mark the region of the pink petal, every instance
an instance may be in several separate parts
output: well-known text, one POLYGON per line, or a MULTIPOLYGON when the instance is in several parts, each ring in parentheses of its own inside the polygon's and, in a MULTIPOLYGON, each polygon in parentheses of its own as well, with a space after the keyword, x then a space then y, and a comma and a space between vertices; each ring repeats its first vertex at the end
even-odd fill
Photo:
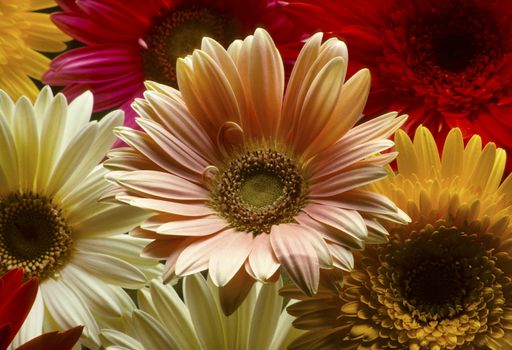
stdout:
POLYGON ((166 199, 183 200, 207 200, 209 196, 207 190, 193 183, 175 175, 159 171, 145 170, 136 170, 120 176, 117 180, 119 184, 142 195, 154 196, 166 199))
POLYGON ((267 234, 259 234, 254 239, 253 244, 253 248, 249 256, 249 262, 250 274, 254 276, 257 280, 264 282, 273 275, 280 266, 280 264, 274 253, 270 240, 270 236, 267 234))
POLYGON ((188 220, 182 220, 170 221, 160 226, 156 232, 162 234, 181 236, 204 236, 216 233, 226 228, 229 224, 223 219, 215 215, 212 215, 188 220))
POLYGON ((215 234, 196 240, 184 249, 179 256, 176 262, 176 274, 179 276, 189 275, 207 269, 210 258, 216 252, 219 247, 231 238, 230 234, 231 230, 229 230, 215 234))
MULTIPOLYGON (((145 91, 144 97, 158 117, 156 121, 165 126, 174 137, 178 137, 184 142, 188 142, 188 146, 196 150, 196 152, 206 158, 210 163, 214 163, 216 158, 214 154, 214 145, 206 132, 193 116, 191 116, 183 101, 179 101, 172 99, 165 95, 152 91, 145 91), (168 116, 173 115, 172 121, 168 116)), ((156 116, 152 116, 154 120, 156 116)))
POLYGON ((180 165, 201 175, 203 171, 209 164, 203 157, 178 138, 171 134, 160 125, 153 121, 140 118, 136 119, 136 121, 139 125, 157 144, 172 160, 180 165))
POLYGON ((223 287, 219 288, 219 297, 221 306, 224 313, 227 316, 231 315, 240 305, 246 298, 248 294, 253 286, 255 280, 245 272, 242 267, 229 282, 223 287))
POLYGON ((231 238, 228 240, 226 239, 224 243, 212 256, 209 263, 209 274, 213 283, 219 287, 225 286, 233 277, 242 266, 246 260, 252 248, 253 238, 251 233, 241 232, 232 230, 230 234, 231 238))
POLYGON ((369 165, 364 167, 354 169, 331 176, 312 185, 310 195, 313 197, 330 197, 372 183, 389 175, 388 171, 385 168, 378 166, 369 165))
POLYGON ((140 208, 161 212, 186 216, 205 216, 213 213, 212 209, 201 203, 193 203, 187 204, 169 201, 131 196, 123 195, 119 195, 115 198, 120 201, 140 208))
POLYGON ((328 244, 328 248, 334 259, 334 267, 347 271, 351 271, 354 266, 354 259, 351 250, 339 245, 335 244, 328 244))
POLYGON ((298 224, 283 224, 273 226, 270 234, 270 238, 273 249, 279 261, 285 268, 290 277, 295 283, 306 295, 311 296, 316 294, 319 281, 319 264, 317 254, 314 248, 306 238, 302 234, 307 230, 298 224))
POLYGON ((335 207, 319 205, 310 202, 303 210, 314 219, 322 223, 330 226, 348 235, 356 242, 362 243, 368 235, 367 227, 361 215, 356 211, 343 209, 335 207))

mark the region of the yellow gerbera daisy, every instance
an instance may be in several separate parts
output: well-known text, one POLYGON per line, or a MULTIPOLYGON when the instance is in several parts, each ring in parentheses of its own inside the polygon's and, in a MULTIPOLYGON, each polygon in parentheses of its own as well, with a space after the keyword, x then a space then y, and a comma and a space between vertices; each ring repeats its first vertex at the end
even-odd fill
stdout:
POLYGON ((276 281, 282 265, 293 281, 307 294, 314 294, 317 288, 320 268, 352 268, 352 249, 360 249, 367 243, 385 242, 387 233, 377 222, 377 218, 405 222, 409 219, 387 197, 358 188, 389 175, 384 165, 396 157, 395 153, 376 155, 394 145, 388 138, 406 119, 391 113, 354 127, 364 107, 370 86, 370 73, 364 69, 344 81, 348 56, 345 44, 333 37, 322 44, 322 34, 314 35, 305 45, 292 72, 285 92, 283 61, 268 32, 258 28, 254 35, 234 42, 227 50, 212 39, 203 39, 201 50, 177 62, 178 90, 150 82, 144 100, 137 100, 134 107, 141 117, 136 120, 144 132, 118 127, 115 132, 131 147, 111 152, 105 165, 114 171, 108 177, 120 187, 115 197, 118 201, 156 212, 133 234, 155 240, 144 249, 147 255, 168 260, 164 280, 208 269, 214 284, 227 290, 222 299, 226 312, 233 311, 255 281, 276 281))
POLYGON ((236 311, 231 316, 225 316, 221 308, 218 296, 218 288, 210 280, 206 281, 200 273, 184 277, 183 282, 184 301, 169 284, 165 285, 154 279, 148 287, 138 291, 138 302, 139 308, 130 313, 125 313, 122 318, 124 327, 116 329, 104 329, 101 333, 102 342, 107 350, 121 349, 130 350, 162 350, 166 349, 189 350, 283 350, 302 332, 292 327, 293 318, 283 309, 284 299, 277 293, 283 282, 271 284, 255 283, 248 296, 236 311))
POLYGON ((79 325, 85 326, 80 342, 93 350, 99 347, 99 327, 116 323, 116 317, 135 306, 122 288, 141 288, 148 280, 162 273, 157 261, 139 257, 140 252, 147 241, 124 234, 142 222, 148 215, 142 210, 113 203, 98 203, 99 195, 112 187, 104 178, 107 171, 99 163, 115 141, 112 129, 123 124, 123 112, 117 111, 108 114, 100 121, 89 121, 93 104, 92 94, 85 92, 68 105, 63 94, 52 95, 50 88, 44 88, 33 105, 24 96, 15 103, 4 92, 0 90, 0 273, 17 268, 24 268, 26 278, 36 277, 40 280, 38 296, 28 317, 13 343, 14 348, 46 330, 63 330, 79 325))
MULTIPOLYGON (((288 309, 299 318, 294 325, 310 331, 295 342, 292 348, 331 349, 508 349, 512 348, 512 259, 511 255, 512 175, 502 181, 506 159, 505 152, 489 142, 483 149, 480 136, 473 136, 465 148, 460 130, 454 128, 447 137, 441 158, 431 133, 421 126, 416 132, 413 143, 402 130, 396 134, 395 140, 400 154, 397 161, 399 174, 371 186, 375 190, 390 197, 411 216, 413 222, 404 226, 386 225, 390 232, 390 241, 387 245, 369 247, 356 256, 356 269, 350 274, 344 274, 343 284, 339 273, 331 272, 324 280, 318 297, 308 298, 288 309)), ((284 293, 305 299, 301 294, 289 288, 284 293)))
POLYGON ((39 89, 30 78, 39 80, 49 67, 50 59, 39 52, 60 52, 66 48, 64 42, 71 39, 56 27, 50 19, 49 14, 34 11, 42 10, 54 7, 58 4, 51 0, 44 1, 24 0, 0 0, 0 89, 6 92, 15 100, 24 95, 34 101, 39 89))

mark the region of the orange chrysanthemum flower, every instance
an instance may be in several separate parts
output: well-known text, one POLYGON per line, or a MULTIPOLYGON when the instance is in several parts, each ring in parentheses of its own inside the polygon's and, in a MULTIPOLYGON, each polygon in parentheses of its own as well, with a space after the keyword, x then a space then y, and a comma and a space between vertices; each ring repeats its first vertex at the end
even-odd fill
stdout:
POLYGON ((370 85, 369 71, 362 70, 344 82, 348 53, 344 43, 334 38, 323 43, 319 33, 306 43, 293 70, 285 94, 283 62, 268 32, 258 29, 254 35, 234 42, 227 50, 211 39, 203 39, 201 50, 177 62, 178 90, 150 82, 144 100, 137 100, 134 107, 141 117, 137 121, 144 133, 124 127, 117 128, 117 135, 131 147, 112 151, 106 165, 113 171, 108 178, 120 186, 114 197, 119 201, 157 212, 131 234, 154 239, 144 253, 155 258, 167 258, 164 280, 208 269, 215 286, 223 287, 220 292, 225 312, 230 313, 245 296, 254 281, 276 281, 281 265, 302 291, 310 295, 316 293, 319 280, 319 269, 337 267, 350 271, 353 263, 351 249, 360 249, 367 243, 385 243, 387 233, 375 219, 380 218, 405 223, 409 218, 384 196, 358 188, 389 175, 384 166, 395 157, 395 153, 376 155, 394 145, 387 139, 406 119, 391 113, 353 128, 364 107, 370 85))

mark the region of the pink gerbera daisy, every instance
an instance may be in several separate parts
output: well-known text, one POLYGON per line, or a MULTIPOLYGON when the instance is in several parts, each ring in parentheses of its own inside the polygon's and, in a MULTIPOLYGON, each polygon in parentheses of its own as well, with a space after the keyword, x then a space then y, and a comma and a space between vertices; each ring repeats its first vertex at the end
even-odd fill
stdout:
POLYGON ((203 40, 201 50, 177 62, 177 75, 180 91, 164 85, 149 83, 145 98, 136 100, 134 107, 141 117, 136 119, 143 132, 124 127, 117 128, 115 133, 131 147, 111 151, 106 166, 113 170, 108 179, 119 185, 114 195, 116 200, 156 212, 132 235, 154 239, 143 251, 148 256, 167 260, 164 281, 208 269, 213 283, 221 288, 220 295, 225 312, 231 313, 243 299, 255 280, 266 282, 277 281, 281 265, 302 291, 309 295, 316 293, 319 280, 319 268, 338 268, 350 270, 353 265, 351 249, 361 249, 365 244, 386 242, 387 231, 376 221, 382 219, 406 222, 409 218, 384 196, 359 188, 389 175, 384 166, 395 157, 395 153, 378 154, 394 145, 388 138, 406 119, 391 113, 352 128, 361 115, 370 87, 370 76, 368 70, 362 70, 344 82, 348 54, 344 43, 334 38, 322 43, 322 34, 316 35, 306 43, 293 70, 285 94, 283 62, 267 31, 258 28, 254 35, 230 45, 227 51, 217 42, 208 38, 203 40))
POLYGON ((47 84, 55 86, 64 86, 63 92, 70 100, 87 90, 92 91, 95 97, 94 111, 121 108, 127 113, 126 124, 135 127, 130 106, 135 97, 141 97, 144 90, 143 81, 150 80, 176 87, 176 75, 175 66, 177 58, 191 53, 195 48, 199 48, 203 36, 209 36, 226 45, 253 32, 257 25, 263 25, 276 34, 277 42, 283 43, 299 37, 280 13, 280 6, 266 0, 258 0, 246 2, 237 0, 196 0, 192 1, 176 0, 150 0, 146 1, 134 0, 56 0, 63 11, 52 15, 52 19, 60 29, 85 45, 62 54, 53 60, 49 69, 42 80, 47 84))

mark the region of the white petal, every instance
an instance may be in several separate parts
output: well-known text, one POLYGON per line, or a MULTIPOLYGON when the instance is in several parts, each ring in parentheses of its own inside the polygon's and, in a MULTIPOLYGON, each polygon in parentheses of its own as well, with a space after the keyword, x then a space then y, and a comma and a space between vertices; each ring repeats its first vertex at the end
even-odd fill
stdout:
POLYGON ((71 285, 69 286, 62 280, 57 280, 50 278, 41 283, 40 287, 45 305, 52 318, 60 328, 60 330, 65 330, 80 325, 85 326, 80 340, 86 345, 90 347, 97 347, 100 345, 98 336, 99 330, 98 326, 94 318, 89 309, 72 289, 71 285))
POLYGON ((133 265, 125 261, 115 257, 103 254, 81 251, 77 250, 74 254, 73 260, 73 264, 81 266, 82 269, 102 280, 109 283, 125 288, 137 289, 143 286, 146 282, 146 278, 142 271, 133 265))
POLYGON ((282 308, 283 298, 279 296, 278 292, 282 284, 280 280, 279 282, 263 285, 260 290, 254 310, 254 313, 251 322, 250 334, 248 344, 248 350, 268 349, 272 341, 278 323, 282 308))
POLYGON ((204 349, 225 349, 224 334, 222 327, 222 320, 214 299, 203 277, 199 274, 185 276, 183 283, 183 291, 185 302, 190 312, 191 317, 199 339, 204 349))

